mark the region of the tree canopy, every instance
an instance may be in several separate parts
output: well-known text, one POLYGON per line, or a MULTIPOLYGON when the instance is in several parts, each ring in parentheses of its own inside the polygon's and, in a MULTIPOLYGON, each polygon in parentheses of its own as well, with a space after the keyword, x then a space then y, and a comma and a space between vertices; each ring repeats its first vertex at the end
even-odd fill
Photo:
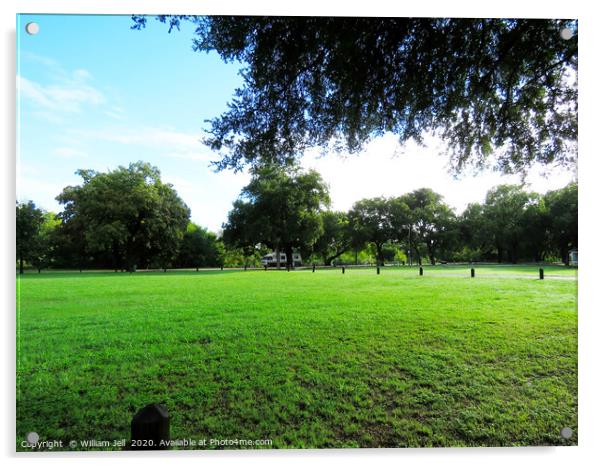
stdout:
POLYGON ((375 247, 377 260, 380 265, 384 264, 383 248, 386 243, 395 239, 398 234, 393 214, 391 201, 383 197, 368 199, 363 199, 355 203, 349 213, 349 217, 350 229, 354 244, 370 243, 375 247))
POLYGON ((194 223, 190 222, 187 227, 182 239, 178 255, 175 262, 178 267, 193 267, 198 268, 204 266, 215 267, 223 265, 223 244, 218 241, 217 235, 194 223))
POLYGON ((114 268, 133 270, 137 267, 146 266, 153 260, 163 267, 177 254, 179 245, 187 226, 190 210, 179 197, 171 185, 162 182, 157 168, 141 161, 102 174, 91 170, 78 170, 78 174, 83 178, 83 185, 66 187, 56 199, 64 206, 64 210, 59 216, 65 229, 75 237, 74 242, 83 249, 82 253, 90 255, 106 254, 112 258, 114 268))
POLYGON ((21 275, 24 270, 24 261, 33 261, 39 253, 41 241, 41 232, 44 221, 45 214, 43 210, 38 208, 32 201, 16 204, 16 254, 19 265, 19 271, 21 275))
POLYGON ((411 226, 408 236, 408 246, 415 251, 419 262, 421 257, 420 250, 421 245, 425 246, 427 255, 431 264, 435 265, 435 255, 452 242, 450 236, 455 225, 455 215, 452 209, 443 202, 443 196, 428 188, 421 188, 399 198, 399 202, 404 203, 407 207, 411 226))
POLYGON ((277 251, 285 251, 287 256, 287 265, 292 267, 293 248, 300 248, 313 244, 322 232, 321 209, 330 203, 327 187, 318 173, 312 170, 305 172, 298 167, 287 169, 273 165, 257 167, 249 184, 242 190, 240 198, 235 202, 228 216, 228 222, 223 226, 225 243, 238 247, 252 247, 257 244, 261 243, 277 251))
MULTIPOLYGON (((396 134, 402 143, 411 139, 421 142, 426 132, 434 132, 447 142, 451 166, 458 171, 470 166, 479 168, 489 164, 503 172, 523 172, 534 163, 571 165, 576 157, 577 123, 577 20, 503 19, 312 17, 175 16, 158 16, 159 21, 169 24, 169 31, 180 26, 180 21, 190 21, 197 25, 192 48, 197 51, 216 51, 225 61, 242 63, 243 86, 236 91, 227 111, 212 120, 206 143, 222 157, 216 163, 218 169, 235 168, 267 162, 289 163, 299 157, 307 148, 318 147, 358 152, 374 137, 389 132, 396 134), (571 30, 571 38, 560 33, 565 29, 571 30)), ((146 16, 133 16, 133 28, 142 29, 147 23, 146 16)))
POLYGON ((322 223, 322 233, 317 239, 312 248, 314 252, 320 255, 325 265, 329 265, 336 259, 349 250, 352 246, 352 239, 350 233, 349 219, 347 213, 335 211, 325 211, 321 213, 322 223))

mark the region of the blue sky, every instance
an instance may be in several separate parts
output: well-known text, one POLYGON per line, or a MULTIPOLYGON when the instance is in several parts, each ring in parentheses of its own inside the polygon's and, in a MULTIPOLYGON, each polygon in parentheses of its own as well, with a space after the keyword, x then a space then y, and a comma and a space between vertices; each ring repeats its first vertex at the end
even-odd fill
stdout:
MULTIPOLYGON (((247 173, 213 172, 208 163, 218 157, 200 142, 207 120, 222 113, 236 88, 241 84, 237 64, 224 64, 216 54, 194 53, 191 48, 192 26, 184 23, 181 31, 168 34, 166 26, 150 18, 147 28, 141 31, 130 30, 132 22, 129 16, 43 15, 22 15, 17 18, 18 128, 17 199, 30 199, 43 208, 57 212, 61 209, 54 199, 66 185, 79 184, 82 180, 73 173, 81 167, 104 171, 139 160, 150 162, 161 170, 162 178, 173 185, 192 211, 192 220, 216 232, 225 220, 232 203, 249 179, 247 173), (25 24, 33 21, 39 23, 40 31, 35 37, 24 33, 25 24)), ((345 210, 362 197, 398 195, 425 186, 435 189, 459 212, 470 202, 482 201, 488 189, 499 183, 518 182, 518 176, 504 176, 491 172, 455 179, 448 174, 445 157, 439 157, 441 141, 429 140, 425 148, 411 144, 401 147, 391 135, 374 140, 360 156, 321 158, 311 150, 302 160, 303 166, 318 169, 330 186, 333 208, 345 210)), ((526 177, 531 189, 542 192, 563 186, 575 176, 566 170, 554 170, 544 178, 537 167, 526 177)))
POLYGON ((165 27, 151 19, 149 27, 141 31, 130 30, 132 22, 129 16, 22 15, 18 20, 18 50, 19 122, 18 199, 31 199, 46 209, 57 211, 61 209, 54 199, 66 184, 79 184, 81 180, 73 173, 79 168, 90 168, 103 171, 138 160, 147 161, 160 168, 164 180, 173 184, 192 210, 194 220, 216 230, 225 218, 224 214, 248 179, 244 174, 214 173, 208 163, 216 157, 199 142, 203 134, 204 120, 218 115, 224 110, 233 90, 241 83, 237 64, 224 64, 216 54, 194 53, 191 49, 192 28, 185 24, 181 32, 168 34, 165 27), (24 33, 24 26, 32 20, 40 25, 40 32, 34 37, 24 33))

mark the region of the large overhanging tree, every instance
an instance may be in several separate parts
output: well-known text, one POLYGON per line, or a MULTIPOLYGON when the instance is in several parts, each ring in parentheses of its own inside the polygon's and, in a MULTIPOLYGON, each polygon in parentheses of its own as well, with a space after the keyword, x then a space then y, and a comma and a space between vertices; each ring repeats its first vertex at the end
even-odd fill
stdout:
MULTIPOLYGON (((388 132, 396 134, 402 143, 410 139, 421 141, 426 132, 433 132, 447 141, 451 165, 458 171, 470 166, 479 167, 489 164, 505 172, 523 172, 534 163, 571 165, 576 157, 577 119, 577 20, 400 18, 159 16, 159 20, 168 24, 170 31, 182 21, 194 22, 196 26, 193 48, 197 51, 216 51, 226 61, 241 62, 244 84, 237 90, 227 112, 212 120, 206 143, 221 154, 216 167, 237 169, 263 161, 286 163, 298 158, 307 148, 317 146, 357 152, 371 139, 388 132)), ((145 16, 133 16, 134 28, 143 28, 148 20, 145 16)))

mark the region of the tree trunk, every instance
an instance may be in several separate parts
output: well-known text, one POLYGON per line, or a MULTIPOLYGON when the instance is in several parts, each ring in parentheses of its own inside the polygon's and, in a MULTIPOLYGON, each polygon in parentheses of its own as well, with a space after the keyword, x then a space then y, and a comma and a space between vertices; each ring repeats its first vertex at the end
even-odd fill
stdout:
POLYGON ((280 251, 279 247, 277 247, 275 248, 276 260, 276 265, 278 270, 280 270, 281 266, 280 261, 280 251))
POLYGON ((419 264, 417 265, 422 266, 422 260, 421 253, 418 247, 417 246, 414 248, 415 252, 415 261, 419 264))
POLYGON ((293 255, 293 249, 291 244, 287 244, 285 248, 286 258, 287 263, 286 264, 288 269, 294 268, 293 255))
POLYGON ((22 274, 24 273, 24 261, 22 255, 19 259, 19 273, 22 274))
POLYGON ((569 265, 568 248, 568 247, 564 246, 565 247, 561 247, 560 250, 562 261, 566 267, 567 266, 569 265))
POLYGON ((384 258, 382 250, 382 245, 380 244, 375 244, 377 251, 377 265, 382 266, 384 266, 384 258))
MULTIPOLYGON (((346 251, 341 251, 329 257, 325 260, 325 265, 330 265, 332 262, 333 261, 342 255, 346 251)), ((356 264, 357 262, 357 252, 356 254, 356 264)))
POLYGON ((435 264, 435 259, 433 251, 432 245, 431 245, 427 243, 427 250, 430 263, 430 264, 434 266, 435 264))

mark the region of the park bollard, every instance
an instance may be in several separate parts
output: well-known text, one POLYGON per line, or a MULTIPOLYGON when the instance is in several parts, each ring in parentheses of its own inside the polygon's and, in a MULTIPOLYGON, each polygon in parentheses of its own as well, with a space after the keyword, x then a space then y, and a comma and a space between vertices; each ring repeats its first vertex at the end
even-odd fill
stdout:
POLYGON ((131 441, 130 448, 133 450, 159 450, 168 449, 170 438, 170 430, 169 415, 166 407, 160 404, 149 404, 136 413, 131 422, 131 441))
POLYGON ((381 267, 377 266, 377 275, 381 274, 380 273, 380 268, 381 267))
POLYGON ((474 278, 475 276, 475 269, 473 268, 471 268, 471 278, 474 278))
POLYGON ((312 273, 314 273, 316 268, 315 264, 313 264, 312 269, 312 273))
POLYGON ((419 275, 422 276, 423 276, 423 269, 421 266, 419 269, 419 275))
POLYGON ((345 274, 345 268, 343 265, 342 270, 342 274, 345 274))
POLYGON ((544 272, 543 268, 540 268, 539 271, 539 279, 542 280, 544 279, 544 272))

